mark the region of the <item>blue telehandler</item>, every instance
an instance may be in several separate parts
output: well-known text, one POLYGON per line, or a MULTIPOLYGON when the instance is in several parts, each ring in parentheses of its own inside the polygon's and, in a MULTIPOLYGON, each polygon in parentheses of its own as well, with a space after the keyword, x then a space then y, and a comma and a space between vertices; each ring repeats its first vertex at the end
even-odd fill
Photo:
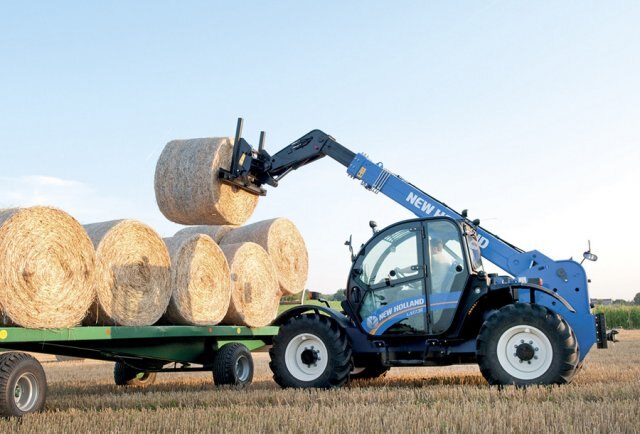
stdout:
MULTIPOLYGON (((238 119, 232 161, 229 169, 221 169, 219 175, 222 181, 258 195, 266 195, 265 185, 275 187, 286 174, 327 155, 347 167, 347 173, 369 191, 383 194, 414 213, 417 218, 396 223, 379 231, 372 221, 373 235, 355 255, 350 244, 352 263, 340 312, 328 307, 304 305, 288 310, 275 320, 280 332, 273 339, 270 355, 274 380, 282 387, 338 387, 353 378, 375 378, 398 366, 438 366, 475 362, 490 385, 562 384, 570 382, 595 343, 600 348, 608 347, 604 316, 592 314, 588 290, 588 280, 582 265, 572 260, 553 260, 539 251, 524 251, 480 226, 480 222, 455 211, 363 154, 356 154, 322 131, 315 129, 271 156, 265 149, 262 131, 257 151, 242 136, 243 121, 238 119), (509 274, 503 275, 487 273, 482 266, 484 258, 509 274)), ((590 250, 583 254, 586 260, 598 259, 590 250)))

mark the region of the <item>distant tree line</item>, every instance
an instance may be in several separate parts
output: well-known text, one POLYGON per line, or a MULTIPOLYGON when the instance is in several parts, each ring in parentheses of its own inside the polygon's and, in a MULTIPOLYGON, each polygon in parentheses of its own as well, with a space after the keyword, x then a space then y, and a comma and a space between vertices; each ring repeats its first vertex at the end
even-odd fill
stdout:
MULTIPOLYGON (((341 289, 332 294, 317 293, 320 297, 328 301, 341 301, 345 300, 345 289, 341 289)), ((293 294, 291 295, 286 295, 281 298, 281 303, 286 304, 301 303, 303 294, 293 294)), ((306 290, 303 296, 307 299, 311 299, 311 291, 306 290)))
POLYGON ((602 306, 611 305, 620 305, 627 306, 640 305, 640 292, 634 296, 633 300, 629 301, 622 299, 591 299, 591 302, 596 305, 604 305, 602 306))

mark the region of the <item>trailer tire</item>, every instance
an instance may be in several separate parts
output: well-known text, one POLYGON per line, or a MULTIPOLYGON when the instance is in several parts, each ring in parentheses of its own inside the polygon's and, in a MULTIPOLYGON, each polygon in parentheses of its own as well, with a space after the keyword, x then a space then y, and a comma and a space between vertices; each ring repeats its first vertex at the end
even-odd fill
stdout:
POLYGON ((114 371, 114 380, 116 385, 121 386, 147 387, 155 383, 157 373, 137 369, 129 365, 122 362, 115 362, 114 371))
POLYGON ((0 355, 0 417, 20 417, 28 413, 40 412, 44 406, 47 392, 46 375, 40 363, 33 357, 25 353, 17 352, 11 352, 0 355))
POLYGON ((478 335, 476 351, 478 364, 485 379, 492 385, 507 385, 511 384, 522 387, 533 384, 545 385, 570 383, 578 367, 579 355, 577 341, 570 327, 562 317, 542 305, 523 303, 515 303, 502 308, 490 316, 482 326, 478 335))
POLYGON ((274 337, 272 347, 269 352, 271 360, 270 365, 275 382, 283 388, 328 388, 339 387, 347 382, 352 368, 352 351, 345 332, 336 322, 327 316, 316 314, 309 314, 289 319, 285 324, 281 326, 278 334, 274 337))
POLYGON ((213 366, 213 380, 216 385, 223 385, 246 386, 251 384, 253 378, 254 366, 251 353, 245 345, 238 343, 230 343, 221 347, 215 355, 213 366))

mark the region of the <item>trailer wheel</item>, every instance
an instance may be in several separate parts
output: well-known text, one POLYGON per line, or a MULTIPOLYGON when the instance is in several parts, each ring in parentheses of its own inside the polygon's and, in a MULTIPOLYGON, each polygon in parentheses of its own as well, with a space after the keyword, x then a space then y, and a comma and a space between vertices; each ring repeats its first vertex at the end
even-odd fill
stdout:
POLYGON ((280 328, 278 335, 274 337, 272 347, 269 352, 271 360, 270 365, 274 380, 283 388, 291 387, 300 388, 328 388, 341 386, 347 381, 352 367, 351 362, 352 351, 346 335, 336 322, 326 316, 314 314, 291 318, 280 328))
POLYGON ((152 372, 135 369, 135 368, 122 362, 116 362, 114 368, 114 380, 116 385, 121 386, 125 386, 146 387, 155 383, 156 377, 156 373, 152 372))
POLYGON ((42 411, 44 405, 47 391, 46 376, 41 364, 34 358, 26 353, 10 352, 0 356, 0 416, 7 417, 19 417, 25 414, 42 411))
POLYGON ((502 385, 513 384, 517 386, 561 384, 570 382, 575 374, 579 359, 577 341, 569 325, 559 315, 540 305, 524 303, 516 303, 502 308, 487 319, 481 328, 477 340, 477 360, 484 378, 492 385, 502 385))
POLYGON ((226 385, 245 386, 251 384, 253 377, 253 373, 254 367, 251 353, 245 345, 238 343, 230 343, 221 347, 215 355, 213 366, 213 380, 216 385, 226 385))

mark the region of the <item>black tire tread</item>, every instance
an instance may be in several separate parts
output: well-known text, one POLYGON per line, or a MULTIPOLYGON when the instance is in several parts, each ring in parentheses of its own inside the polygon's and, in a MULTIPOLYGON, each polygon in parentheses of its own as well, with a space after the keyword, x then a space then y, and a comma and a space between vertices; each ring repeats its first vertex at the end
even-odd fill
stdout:
POLYGON ((10 385, 14 372, 22 368, 30 366, 30 371, 38 377, 40 390, 40 395, 38 401, 29 413, 41 411, 44 407, 47 392, 46 375, 41 365, 35 358, 28 354, 20 352, 9 352, 0 355, 0 416, 3 417, 21 416, 25 413, 16 408, 13 399, 13 391, 10 385))
POLYGON ((114 381, 116 385, 121 386, 146 387, 151 385, 155 382, 157 374, 154 372, 147 372, 148 378, 142 379, 137 378, 138 373, 146 371, 138 370, 122 362, 115 362, 114 369, 114 381))
POLYGON ((514 384, 518 386, 526 386, 530 384, 565 384, 571 381, 577 370, 579 355, 578 345, 575 335, 567 323, 560 315, 541 305, 525 303, 513 303, 502 308, 488 318, 482 326, 477 337, 476 355, 481 372, 490 385, 499 385, 514 384), (556 341, 558 349, 556 353, 560 361, 554 366, 553 361, 549 371, 539 379, 529 380, 522 380, 511 377, 501 368, 493 349, 499 337, 495 335, 496 331, 511 325, 533 323, 534 326, 550 330, 549 337, 552 342, 556 341))
POLYGON ((307 388, 311 387, 320 388, 334 388, 342 386, 348 381, 352 366, 352 350, 345 332, 336 321, 327 316, 314 313, 291 318, 281 327, 278 334, 274 337, 272 347, 269 351, 271 361, 269 365, 273 373, 273 380, 283 388, 307 388), (288 342, 299 333, 312 333, 322 339, 327 349, 330 360, 326 370, 319 379, 311 382, 304 382, 296 379, 288 373, 284 359, 284 353, 288 342))
POLYGON ((214 360, 212 369, 214 382, 217 385, 229 385, 242 386, 251 384, 253 377, 254 366, 252 357, 250 352, 245 345, 238 343, 230 343, 221 347, 216 354, 214 360), (250 373, 246 381, 241 382, 236 378, 235 367, 237 360, 242 354, 249 359, 250 365, 250 373))

